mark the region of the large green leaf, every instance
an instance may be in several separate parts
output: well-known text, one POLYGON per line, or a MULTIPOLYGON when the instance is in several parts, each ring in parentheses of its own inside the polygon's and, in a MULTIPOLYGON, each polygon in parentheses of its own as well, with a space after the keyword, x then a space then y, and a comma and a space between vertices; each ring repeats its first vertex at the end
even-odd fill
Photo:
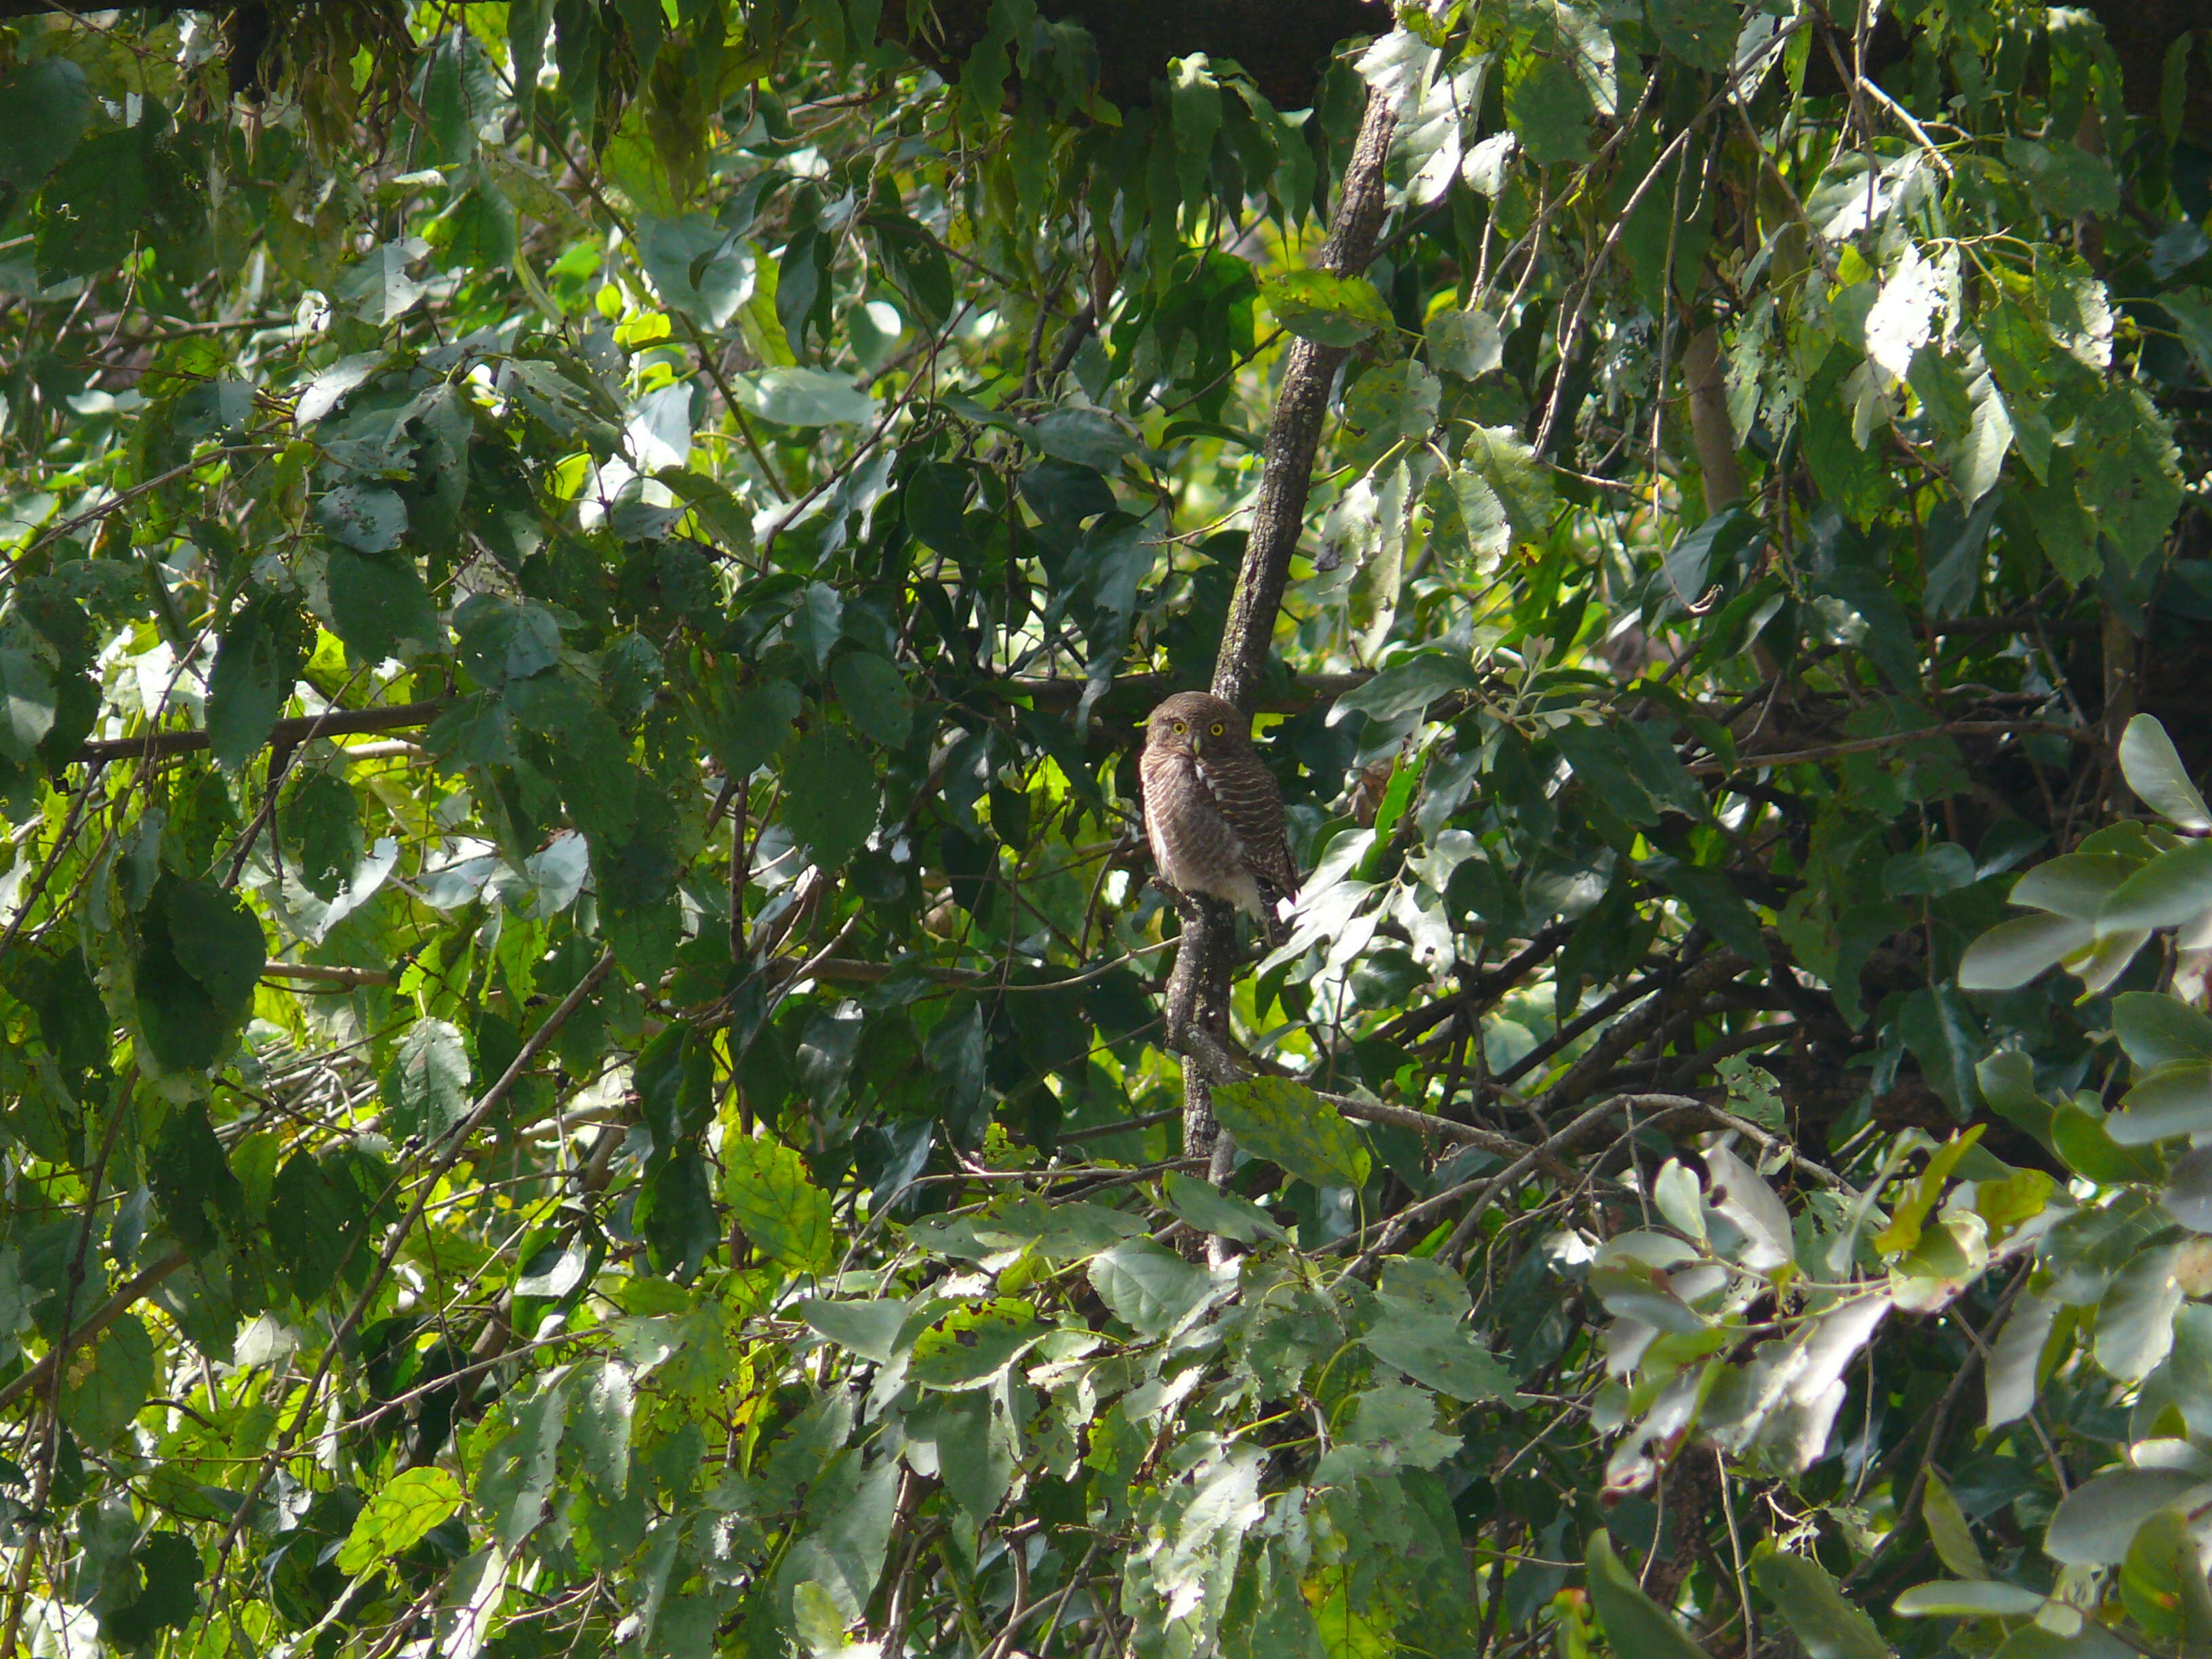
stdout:
POLYGON ((94 1451, 104 1451, 134 1419, 151 1393, 156 1372, 157 1352, 149 1327, 133 1313, 118 1316, 96 1340, 88 1351, 73 1358, 59 1395, 61 1421, 79 1441, 94 1451))
POLYGON ((1893 1651, 1881 1638, 1867 1613, 1847 1600, 1826 1571, 1809 1557, 1778 1551, 1763 1543, 1754 1553, 1750 1571, 1753 1583, 1783 1617, 1810 1659, 1894 1659, 1893 1651))
POLYGON ((440 1139, 467 1115, 471 1104, 471 1072, 463 1034, 448 1021, 422 1018, 411 1025, 400 1041, 383 1081, 383 1094, 393 1127, 400 1134, 428 1141, 440 1139))
POLYGON ((1391 325, 1391 313, 1379 292, 1364 277, 1342 277, 1316 268, 1281 272, 1261 284, 1261 296, 1283 325, 1300 337, 1326 346, 1349 347, 1391 325))
POLYGON ((358 1515, 335 1560, 340 1571, 356 1576, 407 1551, 460 1509, 464 1495, 452 1473, 441 1468, 425 1467, 403 1470, 381 1487, 358 1515))
POLYGON ((1024 1299, 1000 1297, 949 1313, 921 1332, 915 1342, 907 1375, 923 1388, 954 1391, 985 1386, 1045 1336, 1048 1328, 1038 1321, 1033 1304, 1024 1299))
POLYGON ((394 656, 410 656, 442 648, 444 635, 428 590, 414 562, 408 558, 360 551, 350 546, 333 546, 329 550, 327 568, 331 627, 360 661, 374 665, 394 656))
POLYGON ((1211 1285, 1206 1271, 1149 1240, 1129 1241, 1093 1258, 1087 1271, 1091 1282, 1108 1307, 1141 1337, 1164 1336, 1204 1303, 1211 1285))
POLYGON ((58 693, 52 675, 36 653, 22 646, 0 646, 0 759, 24 762, 31 760, 56 720, 58 693))
POLYGON ((1737 7, 1729 0, 1648 0, 1649 13, 1654 31, 1667 51, 1694 68, 1720 72, 1733 66, 1735 44, 1742 23, 1737 7))
POLYGON ((852 739, 823 723, 794 741, 785 752, 782 769, 786 787, 786 816, 794 836, 815 863, 829 872, 842 866, 865 843, 876 824, 878 792, 874 769, 866 751, 852 739))
POLYGON ((199 1550, 190 1535, 175 1530, 152 1531, 130 1554, 140 1582, 136 1594, 126 1600, 103 1601, 100 1615, 101 1636, 124 1650, 144 1650, 165 1629, 188 1629, 201 1608, 198 1587, 205 1571, 199 1550))
POLYGON ((830 1266, 834 1255, 830 1198, 810 1178, 799 1153, 766 1136, 726 1140, 721 1152, 723 1198, 746 1237, 774 1260, 799 1271, 818 1272, 830 1266))
POLYGON ((1212 1097, 1220 1122, 1243 1149, 1316 1186, 1360 1186, 1365 1182, 1370 1165, 1369 1152, 1358 1132, 1312 1089, 1292 1079, 1267 1077, 1215 1088, 1212 1097))
POLYGON ((82 68, 65 57, 52 56, 19 64, 0 77, 0 183, 27 192, 74 149, 94 105, 82 68))
POLYGON ((194 1102, 174 1107, 165 1120, 147 1162, 147 1180, 168 1226, 183 1243, 197 1251, 213 1251, 220 1237, 237 1233, 241 1220, 242 1191, 203 1104, 194 1102))
POLYGON ((206 726, 213 754, 224 766, 235 769, 265 741, 292 690, 301 657, 288 608, 258 599, 238 608, 226 623, 210 683, 206 726))
POLYGON ((1586 1559, 1589 1597, 1606 1634, 1621 1659, 1705 1659, 1704 1651, 1671 1614, 1662 1609, 1646 1595, 1616 1555, 1607 1531, 1600 1528, 1592 1533, 1586 1559))

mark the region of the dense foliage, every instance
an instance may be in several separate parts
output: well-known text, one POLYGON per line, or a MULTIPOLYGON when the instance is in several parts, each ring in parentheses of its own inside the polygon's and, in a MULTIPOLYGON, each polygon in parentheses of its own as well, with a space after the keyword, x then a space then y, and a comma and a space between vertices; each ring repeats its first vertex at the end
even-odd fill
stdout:
POLYGON ((349 1655, 1378 1656, 2212 1653, 2212 1018, 2211 705, 2212 580, 2200 491, 2212 457, 2212 33, 2155 32, 2172 7, 1919 0, 1411 0, 1401 9, 1283 0, 1266 68, 1185 39, 1236 8, 856 0, 280 0, 72 15, 0 4, 0 1650, 349 1655), (1185 1074, 1162 1015, 1181 916, 1135 833, 1133 738, 1152 701, 1209 681, 1240 581, 1274 648, 1249 692, 1310 879, 1280 949, 1243 933, 1211 1097, 1220 1152, 1185 1140, 1185 1074), (1252 526, 1264 471, 1299 482, 1279 550, 1252 526))

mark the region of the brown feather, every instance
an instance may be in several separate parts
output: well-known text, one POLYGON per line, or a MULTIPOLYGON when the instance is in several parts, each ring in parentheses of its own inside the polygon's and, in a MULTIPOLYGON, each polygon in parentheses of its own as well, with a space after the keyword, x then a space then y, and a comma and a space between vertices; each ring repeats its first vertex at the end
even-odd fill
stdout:
POLYGON ((1272 939, 1280 935, 1273 901, 1296 896, 1299 878, 1287 842, 1285 816, 1279 786, 1250 741, 1248 719, 1226 702, 1204 693, 1182 693, 1164 700, 1150 715, 1139 769, 1148 838, 1164 880, 1183 890, 1212 894, 1251 908, 1251 882, 1259 887, 1258 914, 1272 939))

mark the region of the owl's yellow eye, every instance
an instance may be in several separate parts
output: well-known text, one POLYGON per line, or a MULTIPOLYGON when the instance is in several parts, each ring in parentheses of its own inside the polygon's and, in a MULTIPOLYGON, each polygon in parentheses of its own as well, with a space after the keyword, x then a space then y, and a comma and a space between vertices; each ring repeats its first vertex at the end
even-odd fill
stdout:
POLYGON ((1211 735, 1218 736, 1223 734, 1224 728, 1221 722, 1214 722, 1210 728, 1211 735))
POLYGON ((1179 720, 1172 722, 1172 729, 1175 733, 1182 734, 1187 731, 1186 722, 1179 720))

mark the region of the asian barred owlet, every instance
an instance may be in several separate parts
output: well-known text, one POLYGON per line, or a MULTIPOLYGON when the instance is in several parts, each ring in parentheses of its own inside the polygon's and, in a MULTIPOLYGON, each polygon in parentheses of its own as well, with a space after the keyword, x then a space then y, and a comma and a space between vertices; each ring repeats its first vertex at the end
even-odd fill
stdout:
POLYGON ((1232 904, 1259 919, 1272 944, 1283 936, 1277 902, 1297 894, 1297 875, 1286 838, 1284 805, 1277 783, 1252 746, 1247 718, 1222 699, 1201 693, 1182 693, 1167 698, 1151 713, 1140 762, 1142 805, 1150 844, 1162 879, 1183 893, 1209 896, 1232 904))

